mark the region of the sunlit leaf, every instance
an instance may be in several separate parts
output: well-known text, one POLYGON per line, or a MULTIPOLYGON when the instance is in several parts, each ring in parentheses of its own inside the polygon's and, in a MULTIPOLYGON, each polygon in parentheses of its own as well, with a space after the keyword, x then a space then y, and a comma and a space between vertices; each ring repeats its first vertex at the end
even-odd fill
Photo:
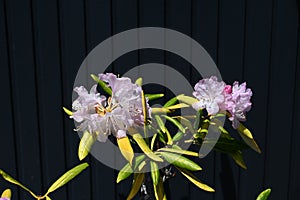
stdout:
POLYGON ((135 134, 132 134, 133 139, 135 140, 143 152, 150 158, 155 161, 159 162, 163 162, 163 161, 160 157, 153 153, 146 143, 142 136, 138 133, 133 133, 135 134))
POLYGON ((184 133, 180 131, 178 132, 174 135, 172 139, 174 141, 172 142, 179 141, 184 135, 184 133))
POLYGON ((198 164, 194 162, 189 159, 177 154, 173 153, 166 152, 160 151, 159 150, 159 154, 162 155, 167 162, 174 165, 175 166, 189 170, 193 171, 202 170, 202 169, 198 164))
POLYGON ((175 119, 172 118, 166 115, 161 115, 167 119, 165 120, 167 120, 175 125, 181 132, 185 133, 185 129, 180 122, 175 119))
POLYGON ((155 185, 153 184, 155 196, 157 200, 166 199, 166 196, 164 192, 164 187, 163 182, 161 177, 159 177, 159 181, 157 185, 155 185))
POLYGON ((4 190, 1 196, 3 198, 9 198, 10 199, 12 195, 11 190, 9 189, 5 189, 7 190, 4 190))
POLYGON ((90 165, 86 164, 88 163, 83 163, 73 168, 65 173, 51 185, 47 192, 47 194, 56 190, 64 185, 74 178, 90 165))
POLYGON ((177 97, 173 97, 173 98, 166 102, 163 106, 165 108, 166 108, 173 105, 178 102, 177 97))
POLYGON ((70 116, 74 115, 73 114, 73 112, 64 107, 63 108, 64 112, 70 116))
POLYGON ((195 98, 188 96, 183 95, 179 95, 178 97, 177 95, 177 99, 181 102, 185 103, 189 105, 191 105, 199 101, 195 98))
POLYGON ((47 196, 46 195, 46 200, 51 200, 51 198, 47 196))
POLYGON ((117 139, 117 142, 120 150, 122 154, 125 158, 130 164, 131 165, 132 165, 132 161, 134 156, 134 152, 132 148, 131 144, 127 136, 122 138, 117 139))
POLYGON ((158 183, 160 178, 160 174, 159 169, 157 163, 156 163, 152 161, 150 161, 151 173, 152 180, 154 185, 157 186, 158 183))
POLYGON ((95 141, 95 139, 92 134, 91 134, 87 131, 85 131, 82 138, 81 138, 78 149, 78 156, 80 161, 82 160, 88 155, 91 148, 95 141))
POLYGON ((176 118, 179 122, 180 120, 180 123, 187 127, 190 131, 191 133, 195 133, 196 132, 191 122, 191 121, 184 117, 180 116, 177 116, 172 118, 176 118))
POLYGON ((156 139, 158 134, 157 133, 155 134, 154 135, 151 140, 151 142, 150 149, 153 150, 155 142, 156 139))
POLYGON ((13 178, 2 170, 0 168, 0 175, 7 181, 14 184, 19 186, 23 189, 30 193, 33 197, 37 197, 36 196, 33 192, 18 181, 13 178))
POLYGON ((168 109, 166 108, 151 108, 151 114, 154 114, 152 115, 157 114, 166 114, 172 112, 168 109))
POLYGON ((134 174, 134 177, 132 187, 130 192, 127 198, 127 200, 129 200, 133 199, 133 198, 137 193, 139 191, 142 184, 144 180, 145 174, 143 173, 136 173, 138 174, 134 174))
POLYGON ((140 155, 135 158, 134 167, 134 171, 128 162, 128 164, 127 164, 119 171, 118 176, 116 182, 118 183, 123 180, 124 180, 130 176, 137 168, 145 158, 145 155, 140 155))
POLYGON ((185 177, 198 187, 203 190, 210 192, 214 192, 215 190, 209 186, 203 183, 196 177, 191 173, 188 171, 184 169, 178 168, 177 168, 185 177))
POLYGON ((184 103, 181 103, 167 107, 167 109, 172 110, 174 110, 184 108, 189 107, 189 105, 184 103))
POLYGON ((164 94, 145 94, 145 97, 148 98, 149 101, 155 100, 160 98, 164 97, 164 94))
POLYGON ((271 189, 269 188, 260 193, 256 200, 267 200, 271 192, 271 189))
POLYGON ((174 153, 186 155, 192 156, 199 157, 199 154, 198 153, 186 150, 183 150, 175 148, 161 148, 157 150, 160 151, 164 151, 174 153))
POLYGON ((135 84, 139 85, 137 86, 142 86, 143 80, 141 77, 139 78, 135 81, 135 84))
POLYGON ((99 77, 93 74, 91 74, 91 78, 92 77, 94 81, 96 81, 103 90, 104 91, 111 96, 112 95, 112 91, 110 87, 108 87, 106 83, 103 81, 99 79, 99 77))
POLYGON ((261 151, 259 147, 255 141, 252 135, 252 134, 249 129, 248 129, 243 125, 240 123, 239 127, 237 128, 239 129, 237 129, 240 134, 240 135, 246 144, 248 145, 254 150, 259 153, 261 153, 261 151))

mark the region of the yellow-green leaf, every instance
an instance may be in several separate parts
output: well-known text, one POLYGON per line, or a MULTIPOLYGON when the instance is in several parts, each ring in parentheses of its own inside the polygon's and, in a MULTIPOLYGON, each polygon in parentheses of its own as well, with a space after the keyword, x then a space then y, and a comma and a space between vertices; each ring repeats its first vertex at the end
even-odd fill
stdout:
POLYGON ((51 200, 51 198, 47 196, 46 195, 46 200, 51 200))
POLYGON ((91 148, 95 141, 95 139, 92 134, 91 134, 87 131, 85 131, 82 138, 81 138, 78 149, 78 156, 80 161, 82 160, 88 155, 91 148))
POLYGON ((134 178, 131 190, 127 198, 127 200, 129 200, 133 199, 133 198, 137 193, 139 191, 142 184, 143 183, 145 174, 143 173, 138 173, 134 175, 134 178))
POLYGON ((256 200, 267 200, 271 192, 271 189, 269 188, 260 193, 256 200))
POLYGON ((164 104, 163 107, 166 108, 175 104, 178 100, 177 101, 177 97, 178 96, 174 97, 164 104))
POLYGON ((195 133, 196 132, 192 125, 192 123, 187 118, 180 116, 175 116, 177 117, 173 117, 176 118, 179 122, 180 120, 180 124, 181 123, 189 129, 191 133, 195 133))
POLYGON ((154 186, 157 186, 158 183, 160 178, 160 174, 159 169, 157 163, 156 163, 152 161, 150 161, 151 171, 151 175, 153 182, 154 186))
POLYGON ((10 194, 12 194, 10 189, 6 189, 6 191, 5 189, 1 196, 3 198, 9 198, 10 199, 12 195, 10 194))
POLYGON ((153 150, 155 142, 156 139, 158 134, 156 133, 155 133, 151 140, 151 142, 150 146, 151 150, 153 150))
POLYGON ((181 132, 185 133, 185 129, 180 122, 175 119, 170 117, 166 115, 161 115, 167 119, 165 120, 167 120, 175 125, 181 132))
POLYGON ((155 185, 153 184, 154 189, 155 197, 157 200, 161 200, 162 198, 162 200, 166 199, 166 196, 164 192, 164 186, 162 180, 161 176, 160 178, 159 176, 159 181, 157 185, 155 185))
POLYGON ((189 105, 184 103, 181 103, 167 107, 167 109, 172 110, 184 108, 189 107, 189 105))
POLYGON ((179 141, 184 135, 184 133, 180 131, 178 132, 174 135, 172 139, 174 141, 172 142, 179 141))
MULTIPOLYGON (((124 180, 130 176, 133 172, 133 170, 129 163, 127 164, 119 171, 118 175, 117 180, 116 182, 118 183, 123 180, 124 180)), ((146 155, 140 155, 135 158, 134 169, 135 171, 136 169, 141 163, 144 160, 145 156, 146 155)))
POLYGON ((73 114, 73 112, 64 107, 63 108, 64 112, 70 116, 74 115, 73 114))
POLYGON ((210 192, 214 192, 215 190, 209 186, 203 183, 196 177, 191 173, 188 171, 184 169, 178 168, 177 168, 185 177, 198 187, 203 190, 210 192))
POLYGON ((230 153, 231 157, 234 159, 235 163, 244 169, 247 169, 247 167, 245 163, 243 158, 242 153, 241 151, 238 151, 230 153))
POLYGON ((149 101, 157 99, 164 97, 164 94, 145 94, 145 97, 147 97, 149 101))
POLYGON ((151 113, 154 114, 165 114, 170 113, 170 110, 166 108, 151 108, 151 113))
POLYGON ((23 185, 18 181, 13 178, 2 170, 0 170, 0 175, 7 181, 14 184, 19 186, 23 189, 30 193, 33 197, 36 197, 36 195, 29 189, 23 185))
POLYGON ((186 150, 182 150, 174 148, 161 148, 157 150, 160 151, 164 151, 174 153, 187 155, 192 156, 199 157, 199 154, 198 153, 186 150))
POLYGON ((168 130, 165 126, 164 123, 160 117, 161 116, 155 115, 155 118, 159 127, 162 131, 164 133, 167 135, 167 139, 168 139, 167 143, 168 145, 172 145, 173 143, 172 137, 171 136, 168 130))
POLYGON ((159 162, 163 162, 163 161, 160 157, 153 153, 146 143, 142 136, 138 133, 134 133, 132 136, 133 138, 137 143, 143 152, 150 158, 155 161, 159 162))
POLYGON ((160 151, 159 150, 159 154, 163 156, 166 161, 175 166, 186 169, 192 171, 202 170, 202 169, 198 164, 194 162, 189 159, 177 154, 173 153, 166 152, 160 151))
POLYGON ((131 144, 127 136, 122 138, 117 139, 117 142, 119 147, 122 154, 125 158, 130 164, 131 165, 132 165, 132 161, 134 156, 134 152, 132 148, 131 144))
POLYGON ((94 81, 96 81, 105 92, 111 96, 112 95, 112 91, 111 88, 109 88, 105 82, 99 79, 96 75, 92 74, 91 73, 91 77, 92 77, 94 81))
POLYGON ((178 97, 177 95, 177 99, 181 102, 185 103, 189 105, 191 105, 199 101, 195 98, 188 96, 183 95, 179 95, 178 97))
POLYGON ((142 86, 143 80, 141 77, 139 78, 135 81, 135 84, 139 85, 137 86, 142 86))
POLYGON ((255 141, 252 135, 252 134, 249 129, 247 129, 244 125, 240 123, 240 124, 237 130, 238 130, 239 133, 242 138, 247 145, 248 145, 254 150, 259 153, 261 153, 261 151, 259 147, 255 141))
POLYGON ((75 177, 79 174, 90 165, 86 164, 88 163, 83 163, 73 168, 65 173, 51 185, 47 192, 47 194, 56 190, 64 185, 75 177))

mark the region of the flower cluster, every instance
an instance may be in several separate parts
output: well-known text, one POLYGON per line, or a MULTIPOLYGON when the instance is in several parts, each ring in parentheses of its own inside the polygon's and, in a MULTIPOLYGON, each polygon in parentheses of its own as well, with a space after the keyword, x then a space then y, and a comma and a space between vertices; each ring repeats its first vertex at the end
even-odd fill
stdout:
POLYGON ((213 76, 206 79, 201 80, 195 85, 193 94, 199 101, 193 104, 193 108, 197 110, 205 108, 209 114, 214 115, 221 111, 228 111, 230 114, 229 120, 232 121, 232 125, 236 130, 239 125, 239 121, 245 121, 246 119, 245 115, 251 108, 251 104, 250 100, 252 95, 252 90, 246 87, 246 83, 239 84, 238 82, 234 82, 233 86, 229 85, 222 81, 218 81, 217 77, 213 76))
MULTIPOLYGON (((78 94, 78 98, 73 102, 72 106, 74 111, 71 117, 80 124, 77 129, 77 131, 83 131, 87 130, 90 133, 96 134, 98 141, 105 142, 109 134, 113 134, 118 138, 126 137, 126 132, 129 127, 138 126, 142 126, 144 123, 144 117, 142 103, 142 91, 141 87, 131 82, 131 79, 125 77, 119 78, 115 75, 111 73, 99 74, 100 79, 108 84, 112 91, 112 95, 108 99, 97 91, 97 85, 94 85, 89 92, 82 86, 74 88, 74 91, 78 94)), ((150 114, 150 108, 147 102, 147 109, 148 117, 150 114)))

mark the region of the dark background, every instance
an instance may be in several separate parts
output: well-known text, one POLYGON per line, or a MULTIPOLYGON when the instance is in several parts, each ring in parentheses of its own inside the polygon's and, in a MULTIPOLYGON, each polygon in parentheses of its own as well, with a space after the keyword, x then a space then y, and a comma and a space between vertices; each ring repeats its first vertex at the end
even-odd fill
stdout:
MULTIPOLYGON (((171 199, 240 200, 253 200, 260 191, 268 187, 272 188, 271 200, 300 199, 300 192, 296 190, 300 183, 300 134, 300 123, 299 40, 298 2, 294 0, 130 0, 72 0, 0 0, 0 124, 0 168, 9 173, 39 194, 43 193, 58 176, 68 169, 79 163, 77 156, 78 137, 72 130, 74 126, 62 111, 62 105, 70 107, 73 82, 80 65, 87 53, 103 40, 119 32, 133 28, 147 26, 166 27, 185 33, 199 42, 209 53, 217 64, 225 81, 231 84, 234 80, 245 81, 253 91, 253 109, 249 113, 247 122, 263 152, 261 155, 249 150, 244 155, 249 170, 240 169, 226 156, 218 154, 211 154, 200 162, 205 170, 197 175, 217 190, 214 194, 203 192, 180 176, 170 180, 171 199)), ((116 172, 90 157, 86 160, 91 163, 91 167, 69 184, 51 195, 53 200, 121 199, 120 196, 128 194, 130 187, 130 181, 115 185, 116 172)), ((113 69, 121 74, 137 64, 151 62, 165 63, 179 70, 193 82, 201 77, 192 76, 189 64, 180 59, 176 56, 159 51, 135 51, 115 61, 113 69)), ((0 190, 10 187, 13 191, 13 199, 31 199, 26 193, 0 179, 0 190)))

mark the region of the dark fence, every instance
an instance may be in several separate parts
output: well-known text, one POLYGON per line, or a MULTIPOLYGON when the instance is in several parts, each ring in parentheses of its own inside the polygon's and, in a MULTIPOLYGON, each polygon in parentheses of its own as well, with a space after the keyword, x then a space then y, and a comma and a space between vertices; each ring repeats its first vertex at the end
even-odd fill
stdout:
MULTIPOLYGON (((189 35, 205 47, 217 64, 225 81, 230 82, 235 80, 246 81, 253 90, 253 110, 249 113, 247 124, 252 130, 263 152, 261 155, 251 151, 245 152, 245 159, 249 170, 240 169, 226 155, 212 154, 202 160, 203 171, 198 175, 217 190, 214 194, 202 192, 181 177, 170 180, 169 187, 172 192, 169 199, 246 200, 253 200, 260 191, 268 186, 272 188, 271 200, 300 199, 300 194, 297 190, 300 184, 300 101, 299 39, 298 2, 294 0, 199 0, 192 1, 174 0, 111 0, 0 0, 0 85, 1 89, 0 140, 0 167, 33 189, 36 193, 43 193, 47 188, 60 174, 78 163, 77 155, 78 137, 73 131, 74 125, 61 110, 63 105, 70 107, 73 82, 80 65, 87 53, 102 41, 112 35, 132 28, 149 26, 170 28, 189 35)), ((116 172, 89 156, 91 167, 72 182, 52 195, 52 199, 83 199, 120 199, 128 194, 130 181, 115 185, 116 172)), ((165 63, 179 70, 193 82, 201 77, 192 76, 189 64, 174 55, 165 52, 149 50, 132 52, 114 62, 112 69, 121 74, 136 65, 149 62, 165 63)), ((13 199, 31 199, 26 193, 0 179, 0 190, 9 187, 13 189, 13 199)))

